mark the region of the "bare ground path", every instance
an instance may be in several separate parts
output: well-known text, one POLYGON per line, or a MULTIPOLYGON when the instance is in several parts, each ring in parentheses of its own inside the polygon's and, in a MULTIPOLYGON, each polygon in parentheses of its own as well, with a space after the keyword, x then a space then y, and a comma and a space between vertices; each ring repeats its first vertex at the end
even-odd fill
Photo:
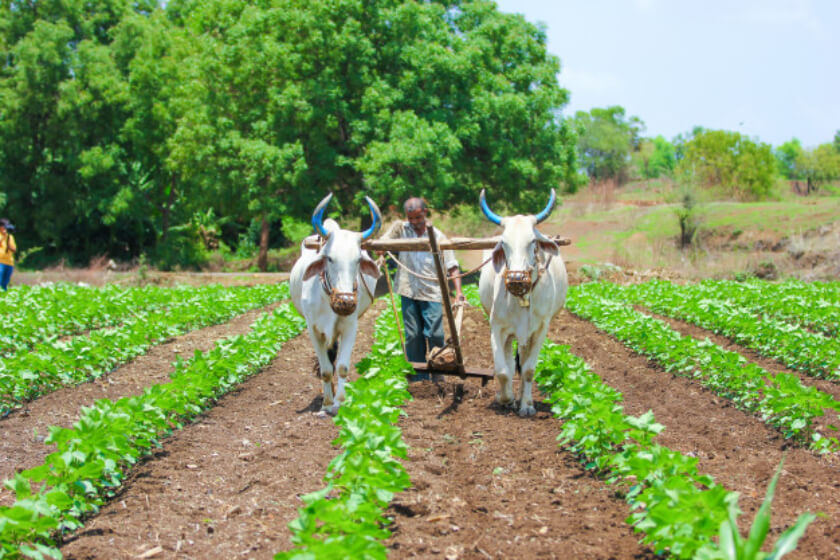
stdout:
MULTIPOLYGON (((41 464, 46 456, 55 450, 54 446, 47 446, 42 443, 52 425, 70 427, 77 421, 81 406, 89 406, 99 399, 105 398, 114 400, 124 397, 142 393, 144 388, 154 384, 168 382, 173 363, 179 355, 186 360, 197 350, 206 351, 213 347, 216 340, 248 332, 250 326, 260 313, 273 309, 280 304, 273 304, 266 307, 249 311, 234 318, 228 322, 192 331, 151 348, 144 354, 93 381, 55 391, 30 402, 0 421, 3 436, 0 440, 0 481, 12 477, 15 473, 41 464)), ((7 504, 14 498, 9 492, 3 490, 0 494, 0 503, 7 504)))
POLYGON ((623 393, 626 412, 637 415, 652 409, 657 421, 667 427, 658 437, 659 443, 699 459, 698 471, 711 475, 718 483, 741 493, 740 507, 746 513, 739 522, 744 533, 761 503, 768 484, 779 462, 786 454, 785 467, 777 488, 772 511, 772 536, 777 536, 803 512, 823 512, 825 516, 816 520, 808 529, 797 550, 785 557, 793 559, 840 558, 840 463, 836 455, 819 457, 807 450, 790 446, 776 431, 690 380, 673 376, 600 331, 595 326, 564 311, 552 326, 549 336, 557 342, 570 345, 572 352, 581 357, 611 386, 623 393))

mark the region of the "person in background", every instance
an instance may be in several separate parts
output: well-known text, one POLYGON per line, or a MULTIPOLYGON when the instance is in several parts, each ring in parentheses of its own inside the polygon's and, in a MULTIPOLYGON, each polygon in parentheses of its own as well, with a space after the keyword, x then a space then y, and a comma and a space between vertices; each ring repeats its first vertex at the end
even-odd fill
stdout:
MULTIPOLYGON (((436 346, 444 347, 442 296, 436 277, 436 271, 432 252, 400 252, 397 256, 403 266, 420 277, 414 275, 399 267, 396 279, 396 291, 401 297, 406 345, 406 356, 409 361, 425 363, 427 351, 436 346)), ((380 239, 407 239, 428 237, 428 208, 423 198, 413 197, 404 202, 405 221, 397 220, 380 239)), ((465 301, 461 288, 458 263, 452 250, 445 250, 443 254, 444 266, 453 282, 456 294, 456 303, 465 301)), ((444 234, 435 228, 434 233, 439 244, 447 240, 444 234)), ((411 381, 429 379, 429 375, 424 373, 410 376, 411 381)))
POLYGON ((14 227, 7 218, 0 218, 0 286, 4 292, 7 290, 14 268, 14 256, 17 250, 14 236, 10 233, 14 231, 14 227))

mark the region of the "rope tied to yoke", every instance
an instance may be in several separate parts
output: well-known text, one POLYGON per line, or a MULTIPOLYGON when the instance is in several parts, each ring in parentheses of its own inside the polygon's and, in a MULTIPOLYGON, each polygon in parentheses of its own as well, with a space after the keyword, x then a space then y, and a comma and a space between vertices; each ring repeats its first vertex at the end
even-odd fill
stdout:
MULTIPOLYGON (((420 274, 415 272, 409 268, 403 263, 390 251, 385 251, 385 255, 389 257, 399 266, 409 274, 423 280, 432 281, 437 282, 437 278, 435 275, 434 277, 420 274)), ((462 278, 468 276, 478 271, 492 259, 492 255, 478 266, 466 272, 450 276, 449 279, 462 278)))

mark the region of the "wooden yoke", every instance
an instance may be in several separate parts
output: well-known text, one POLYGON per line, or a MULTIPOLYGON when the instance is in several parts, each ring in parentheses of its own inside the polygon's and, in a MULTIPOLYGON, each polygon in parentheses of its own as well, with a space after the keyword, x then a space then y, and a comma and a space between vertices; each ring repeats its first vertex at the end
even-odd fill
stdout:
MULTIPOLYGON (((361 245, 362 250, 374 251, 409 252, 414 251, 427 252, 431 251, 430 241, 426 238, 418 238, 414 239, 368 239, 363 241, 361 245)), ((440 251, 447 250, 472 250, 493 249, 501 239, 500 235, 486 238, 474 238, 458 237, 452 238, 445 242, 440 243, 438 247, 440 251)), ((304 246, 309 249, 320 249, 319 238, 316 234, 305 238, 304 246)), ((557 236, 549 238, 559 246, 571 245, 571 239, 557 236)))

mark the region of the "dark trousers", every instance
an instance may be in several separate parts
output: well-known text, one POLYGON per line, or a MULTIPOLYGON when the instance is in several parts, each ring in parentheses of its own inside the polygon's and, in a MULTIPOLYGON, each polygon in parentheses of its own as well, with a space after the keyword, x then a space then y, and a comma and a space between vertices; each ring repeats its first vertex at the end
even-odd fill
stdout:
POLYGON ((6 291, 12 275, 14 268, 13 266, 4 264, 0 264, 0 288, 5 291, 6 291))
MULTIPOLYGON (((427 341, 428 339, 428 350, 435 346, 442 347, 444 343, 444 332, 442 318, 442 306, 440 302, 432 302, 416 300, 401 295, 402 308, 406 345, 406 354, 409 361, 426 363, 427 341)), ((419 374, 411 377, 412 380, 429 379, 428 374, 419 374)))

